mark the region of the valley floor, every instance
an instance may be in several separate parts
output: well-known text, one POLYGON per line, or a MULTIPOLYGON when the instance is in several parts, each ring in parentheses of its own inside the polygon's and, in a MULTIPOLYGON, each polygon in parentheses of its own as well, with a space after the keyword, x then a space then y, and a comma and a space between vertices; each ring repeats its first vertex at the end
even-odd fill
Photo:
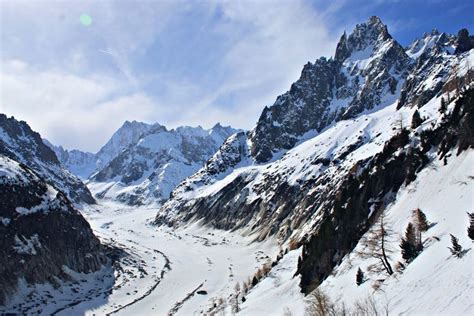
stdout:
POLYGON ((32 286, 22 285, 20 292, 9 305, 7 311, 22 311, 28 313, 40 312, 44 314, 71 315, 102 315, 106 314, 139 315, 192 315, 207 311, 221 298, 225 301, 234 290, 235 284, 248 279, 264 264, 275 258, 279 250, 277 244, 271 241, 260 243, 236 233, 214 230, 194 224, 188 227, 175 230, 167 227, 156 227, 150 224, 156 213, 156 208, 132 208, 113 203, 101 203, 93 209, 85 209, 83 213, 102 242, 119 248, 115 271, 106 269, 91 275, 83 275, 72 272, 73 280, 56 289, 51 286, 42 285, 32 286), (203 290, 207 294, 197 294, 203 290))

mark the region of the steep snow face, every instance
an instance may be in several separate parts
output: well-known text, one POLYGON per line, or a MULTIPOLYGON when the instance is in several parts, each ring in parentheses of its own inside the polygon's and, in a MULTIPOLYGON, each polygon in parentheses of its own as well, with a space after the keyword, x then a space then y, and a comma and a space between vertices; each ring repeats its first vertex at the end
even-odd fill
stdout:
POLYGON ((44 144, 39 134, 35 132, 23 121, 18 121, 13 118, 7 118, 4 114, 0 114, 0 154, 1 154, 27 166, 36 172, 50 184, 57 189, 63 192, 74 202, 79 203, 83 202, 88 203, 94 203, 95 201, 86 186, 74 175, 61 165, 53 150, 44 144))
POLYGON ((425 314, 464 315, 472 313, 474 306, 472 300, 474 286, 472 265, 474 257, 471 247, 472 242, 467 235, 468 219, 466 212, 472 210, 474 184, 473 180, 474 152, 471 150, 460 155, 448 157, 446 166, 441 160, 434 160, 429 166, 419 173, 416 180, 399 191, 394 202, 387 207, 387 223, 396 234, 387 247, 394 250, 391 261, 394 266, 397 261, 403 261, 399 245, 407 225, 412 219, 412 210, 419 208, 424 212, 431 223, 429 230, 422 235, 424 250, 415 260, 408 264, 404 270, 389 277, 383 274, 371 273, 367 271, 367 267, 375 262, 375 259, 363 259, 357 254, 365 247, 362 241, 356 247, 321 285, 320 289, 326 293, 332 301, 339 304, 343 302, 350 307, 358 301, 362 301, 370 296, 374 297, 380 311, 387 305, 391 314, 425 314), (451 246, 450 234, 454 234, 467 252, 460 258, 453 257, 447 248, 451 246), (366 281, 358 287, 355 281, 356 273, 359 266, 365 273, 366 281), (374 290, 373 285, 380 284, 379 290, 374 290), (385 279, 381 284, 379 279, 385 279))
POLYGON ((133 205, 160 203, 168 198, 173 188, 186 177, 199 170, 223 142, 228 137, 236 131, 229 127, 223 127, 218 124, 209 130, 205 130, 200 127, 180 127, 174 130, 167 130, 161 126, 142 135, 135 144, 128 147, 90 178, 88 185, 98 198, 115 199, 133 205))
POLYGON ((441 33, 435 29, 430 33, 425 33, 422 38, 414 40, 406 49, 406 52, 409 57, 415 60, 419 58, 423 54, 430 51, 435 47, 441 50, 443 50, 451 54, 453 54, 455 50, 455 43, 456 37, 445 33, 441 33))
POLYGON ((152 124, 147 124, 142 122, 132 121, 126 121, 112 136, 110 140, 97 152, 97 167, 100 168, 105 166, 109 162, 120 154, 123 150, 127 149, 130 145, 135 144, 143 135, 155 130, 161 130, 166 129, 158 123, 152 124))
POLYGON ((400 95, 398 107, 406 106, 417 107, 421 106, 437 95, 441 93, 451 92, 469 84, 470 80, 474 77, 474 70, 471 62, 473 58, 474 51, 472 49, 465 52, 454 54, 459 39, 453 36, 442 33, 433 32, 414 42, 408 49, 410 55, 414 58, 415 65, 403 85, 400 95))
POLYGON ((294 250, 286 254, 283 258, 271 271, 268 276, 256 285, 246 296, 246 300, 240 305, 240 311, 237 315, 292 315, 305 315, 306 307, 306 300, 298 285, 299 283, 299 277, 295 275, 297 262, 299 256, 300 250, 294 250))

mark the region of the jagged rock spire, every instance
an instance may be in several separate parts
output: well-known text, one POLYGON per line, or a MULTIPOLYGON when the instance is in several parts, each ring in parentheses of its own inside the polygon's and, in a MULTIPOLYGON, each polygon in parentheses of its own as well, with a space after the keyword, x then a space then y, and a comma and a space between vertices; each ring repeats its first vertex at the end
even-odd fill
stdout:
POLYGON ((387 26, 382 22, 380 18, 376 16, 371 16, 367 22, 359 24, 357 24, 353 32, 348 37, 345 32, 341 37, 337 46, 335 56, 335 61, 342 62, 346 59, 355 51, 359 51, 365 49, 370 45, 374 45, 377 41, 381 42, 391 38, 390 34, 388 33, 387 26))

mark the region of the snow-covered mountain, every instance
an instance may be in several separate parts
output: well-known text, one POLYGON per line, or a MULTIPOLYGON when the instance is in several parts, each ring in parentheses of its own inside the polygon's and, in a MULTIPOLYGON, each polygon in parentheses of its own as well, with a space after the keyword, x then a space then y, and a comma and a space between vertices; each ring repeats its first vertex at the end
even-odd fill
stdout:
POLYGON ((5 304, 19 288, 24 289, 29 284, 52 282, 56 284, 61 280, 69 280, 68 271, 87 273, 99 270, 110 263, 100 242, 94 235, 88 223, 68 199, 66 195, 44 180, 37 171, 29 168, 24 164, 9 158, 2 152, 0 156, 0 224, 0 288, 0 306, 5 304))
POLYGON ((57 146, 43 138, 44 143, 50 147, 55 153, 61 163, 74 174, 85 180, 94 173, 98 171, 127 148, 138 141, 140 137, 150 131, 160 127, 160 124, 150 124, 134 121, 126 121, 112 136, 106 144, 95 154, 74 149, 70 150, 65 149, 61 146, 57 146))
POLYGON ((185 126, 170 130, 158 123, 150 124, 134 121, 126 121, 112 136, 110 140, 95 154, 76 150, 66 150, 47 141, 43 140, 50 148, 54 150, 60 162, 69 170, 84 180, 97 198, 120 201, 132 205, 138 205, 154 203, 161 203, 167 199, 174 187, 184 179, 201 168, 209 158, 229 136, 238 131, 228 126, 216 125, 208 130, 198 127, 191 127, 185 126))
MULTIPOLYGON (((371 17, 368 22, 358 25, 350 35, 343 35, 337 47, 334 59, 320 59, 305 66, 300 79, 270 107, 264 109, 256 126, 249 134, 239 133, 228 139, 202 169, 182 182, 172 193, 170 199, 159 210, 154 223, 176 226, 196 220, 220 229, 242 229, 261 240, 275 236, 282 244, 291 240, 304 247, 297 270, 303 292, 309 293, 325 280, 346 255, 350 254, 376 218, 392 203, 396 203, 398 191, 414 182, 420 172, 440 162, 457 164, 455 157, 461 155, 472 158, 474 145, 473 119, 474 40, 461 31, 458 36, 434 33, 416 41, 405 50, 391 37, 379 18, 371 17)), ((465 216, 465 208, 470 208, 468 199, 454 211, 457 216, 465 216)))
POLYGON ((98 170, 107 165, 112 160, 118 156, 119 154, 130 146, 137 143, 142 136, 163 127, 157 123, 153 124, 149 124, 135 121, 126 121, 112 136, 110 140, 96 153, 97 161, 97 170, 98 170))
POLYGON ((62 165, 66 167, 69 171, 77 176, 82 179, 85 179, 97 169, 97 160, 95 154, 74 149, 70 150, 65 149, 61 146, 56 146, 50 142, 46 139, 43 139, 43 142, 54 151, 58 159, 62 165))
MULTIPOLYGON (((96 154, 100 157, 112 157, 124 143, 132 142, 88 179, 88 187, 93 191, 96 197, 101 198, 116 200, 132 205, 138 205, 163 202, 168 198, 173 188, 185 178, 200 169, 209 158, 230 135, 237 131, 230 127, 224 127, 219 124, 208 130, 198 127, 180 127, 170 130, 163 126, 156 124, 136 138, 136 134, 126 134, 125 142, 120 142, 116 132, 113 138, 96 154)), ((125 123, 125 127, 131 123, 125 123)))
POLYGON ((0 154, 1 154, 27 166, 34 171, 48 183, 62 191, 74 202, 79 203, 83 202, 88 203, 95 203, 94 199, 88 189, 79 178, 78 178, 61 165, 55 153, 47 146, 43 142, 39 134, 31 130, 27 123, 23 121, 18 121, 12 117, 10 118, 3 114, 0 114, 0 154))
POLYGON ((348 37, 345 33, 338 43, 334 59, 319 58, 314 64, 309 63, 304 66, 300 79, 293 84, 288 92, 278 97, 273 106, 264 109, 255 127, 249 135, 250 153, 257 162, 267 162, 278 152, 292 148, 297 142, 313 136, 335 121, 351 118, 365 111, 371 110, 379 106, 392 103, 397 95, 410 66, 410 60, 404 50, 389 34, 386 27, 378 17, 373 17, 366 23, 357 25, 354 31, 348 37))

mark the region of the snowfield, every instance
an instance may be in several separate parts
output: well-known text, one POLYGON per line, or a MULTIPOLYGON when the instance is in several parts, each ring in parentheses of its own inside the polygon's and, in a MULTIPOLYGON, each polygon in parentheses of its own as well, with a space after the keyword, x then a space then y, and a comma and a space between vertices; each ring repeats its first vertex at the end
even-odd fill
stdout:
MULTIPOLYGON (((124 208, 120 205, 109 204, 99 212, 87 212, 86 216, 99 236, 104 239, 112 239, 130 247, 140 247, 144 249, 158 249, 169 261, 169 267, 157 288, 148 295, 138 302, 122 310, 117 314, 130 315, 147 315, 154 314, 163 315, 171 312, 183 315, 190 315, 197 311, 205 311, 210 308, 213 299, 225 298, 234 291, 235 282, 244 280, 253 274, 264 263, 275 257, 278 247, 271 240, 264 243, 252 243, 252 239, 248 237, 243 237, 236 233, 206 229, 195 224, 183 229, 176 230, 166 227, 155 227, 148 224, 156 213, 156 209, 140 209, 124 208), (188 298, 187 296, 197 288, 207 291, 207 295, 196 294, 188 298), (180 306, 176 307, 180 302, 184 303, 180 306)), ((129 286, 130 291, 139 291, 134 295, 116 295, 112 294, 109 298, 110 303, 87 313, 110 313, 112 305, 124 305, 143 295, 153 284, 153 276, 149 275, 142 280, 138 280, 129 286)), ((165 269, 163 260, 152 260, 146 265, 154 265, 165 269)), ((65 314, 69 314, 82 306, 77 306, 65 314)))
POLYGON ((69 270, 65 266, 65 271, 72 276, 73 280, 62 284, 62 288, 56 289, 49 285, 28 286, 22 282, 20 293, 15 298, 7 307, 5 311, 14 311, 17 304, 30 305, 29 312, 34 313, 65 315, 102 315, 111 313, 121 315, 164 315, 168 314, 191 315, 196 312, 208 310, 220 298, 226 300, 233 291, 236 283, 244 281, 255 273, 263 264, 275 259, 280 248, 271 240, 264 243, 252 242, 252 237, 243 237, 236 233, 203 228, 196 224, 177 230, 166 227, 157 227, 149 225, 157 210, 152 208, 135 208, 125 207, 120 204, 109 203, 100 205, 96 209, 88 208, 83 210, 84 216, 88 219, 96 234, 104 243, 116 246, 128 253, 118 264, 114 274, 109 268, 91 275, 81 275, 69 270), (196 294, 196 289, 207 291, 206 295, 196 294))
POLYGON ((394 239, 389 246, 395 251, 391 261, 393 266, 398 261, 402 261, 399 244, 414 209, 419 208, 424 212, 431 223, 431 228, 422 235, 424 247, 423 252, 401 272, 388 277, 384 275, 366 274, 367 280, 358 287, 355 280, 358 267, 365 271, 368 265, 375 262, 369 260, 361 259, 356 252, 362 248, 362 242, 356 248, 319 288, 335 302, 344 302, 348 307, 373 295, 381 310, 387 305, 391 315, 472 315, 474 311, 474 287, 473 268, 474 264, 473 243, 467 236, 468 218, 466 212, 472 212, 474 204, 474 152, 471 150, 458 156, 449 157, 446 167, 442 161, 437 160, 418 174, 416 181, 399 191, 395 202, 386 209, 388 223, 396 234, 394 239), (448 249, 451 245, 449 233, 455 235, 466 252, 461 258, 453 257, 448 249), (377 279, 385 279, 379 290, 374 291, 373 286, 377 279))

